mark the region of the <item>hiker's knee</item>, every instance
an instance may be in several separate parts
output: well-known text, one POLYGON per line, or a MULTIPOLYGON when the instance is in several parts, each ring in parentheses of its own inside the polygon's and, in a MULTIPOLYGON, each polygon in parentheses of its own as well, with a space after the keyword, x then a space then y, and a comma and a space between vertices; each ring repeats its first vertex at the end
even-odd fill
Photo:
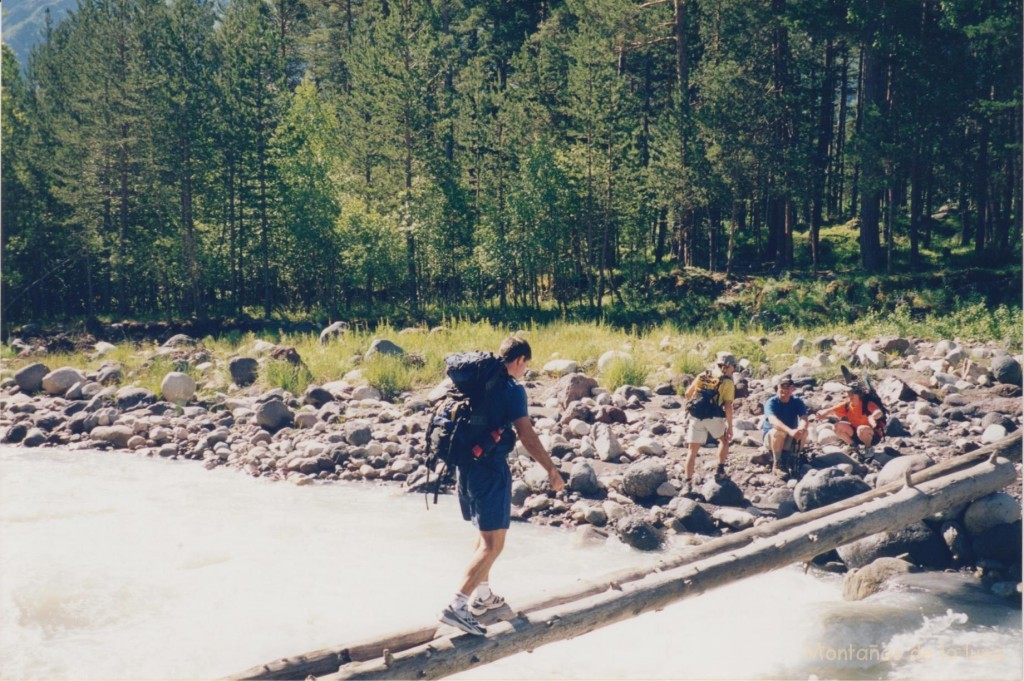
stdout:
POLYGON ((480 531, 479 548, 483 553, 497 555, 502 551, 505 541, 506 530, 501 529, 490 531, 480 531))
POLYGON ((859 439, 864 442, 870 443, 872 439, 873 435, 873 429, 869 426, 860 426, 857 430, 857 434, 859 439))

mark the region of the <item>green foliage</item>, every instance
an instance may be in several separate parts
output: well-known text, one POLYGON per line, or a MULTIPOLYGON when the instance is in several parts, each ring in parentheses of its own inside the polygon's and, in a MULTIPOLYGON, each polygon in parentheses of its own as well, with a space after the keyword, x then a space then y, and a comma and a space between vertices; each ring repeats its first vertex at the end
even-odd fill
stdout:
POLYGON ((635 358, 619 358, 609 363, 601 373, 601 382, 608 390, 612 391, 623 385, 641 386, 645 383, 650 373, 649 368, 641 361, 635 358))
POLYGON ((283 360, 268 360, 264 368, 264 379, 267 385, 272 388, 281 388, 295 395, 302 395, 312 381, 312 374, 306 367, 283 360))
POLYGON ((399 394, 412 388, 414 383, 414 374, 402 357, 396 356, 377 354, 363 362, 361 369, 361 373, 369 385, 380 391, 384 399, 389 400, 396 398, 399 394))

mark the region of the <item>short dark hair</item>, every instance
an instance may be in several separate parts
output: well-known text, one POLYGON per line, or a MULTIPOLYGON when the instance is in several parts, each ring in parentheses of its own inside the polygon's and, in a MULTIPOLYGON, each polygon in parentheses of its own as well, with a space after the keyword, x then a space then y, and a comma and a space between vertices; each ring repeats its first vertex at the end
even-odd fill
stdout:
POLYGON ((524 339, 517 336, 510 336, 501 343, 499 350, 499 355, 503 362, 508 363, 514 362, 520 357, 524 357, 528 360, 532 360, 532 351, 528 342, 524 339))

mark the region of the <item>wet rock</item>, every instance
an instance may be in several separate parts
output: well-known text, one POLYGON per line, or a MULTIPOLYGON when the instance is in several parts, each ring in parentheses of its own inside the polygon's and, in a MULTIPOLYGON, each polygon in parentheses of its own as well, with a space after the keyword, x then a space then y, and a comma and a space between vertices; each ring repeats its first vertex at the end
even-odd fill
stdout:
POLYGON ((345 438, 348 443, 354 446, 358 447, 366 445, 372 441, 372 432, 370 427, 366 425, 352 424, 347 427, 345 431, 345 438))
POLYGON ((124 449, 128 447, 128 442, 134 435, 132 429, 127 426, 122 425, 106 426, 101 425, 92 429, 89 436, 94 440, 107 442, 116 448, 124 449))
POLYGON ((234 383, 240 387, 245 387, 251 385, 257 380, 258 374, 258 363, 256 359, 248 357, 239 357, 231 360, 229 364, 229 372, 234 383))
POLYGON ((1003 524, 1011 524, 1021 519, 1021 509, 1020 502, 1010 495, 1003 492, 997 492, 977 500, 970 504, 964 514, 963 522, 966 528, 971 534, 980 534, 993 527, 1003 524))
POLYGON ((944 569, 951 564, 951 556, 945 542, 940 534, 922 522, 917 522, 896 531, 876 534, 843 546, 837 549, 845 564, 850 568, 860 568, 881 557, 896 557, 907 553, 914 564, 935 569, 944 569))
POLYGON ((27 431, 21 443, 24 447, 36 447, 45 443, 47 439, 47 435, 41 430, 37 428, 32 428, 27 431))
POLYGON ((151 405, 157 401, 157 396, 152 392, 143 388, 132 386, 126 386, 117 391, 115 395, 115 402, 118 408, 123 411, 129 410, 141 406, 151 405))
POLYGON ((746 502, 743 492, 735 482, 729 478, 720 478, 722 479, 709 478, 701 488, 701 493, 705 500, 709 503, 720 506, 745 506, 746 502))
POLYGON ((686 530, 692 532, 704 535, 713 535, 718 533, 717 528, 711 517, 701 505, 690 499, 683 497, 677 497, 669 507, 673 515, 686 530))
POLYGON ((794 499, 801 512, 828 505, 870 490, 870 486, 858 477, 844 473, 835 467, 826 469, 810 471, 794 488, 794 499))
POLYGON ((586 397, 590 397, 594 388, 598 387, 597 380, 578 372, 561 377, 550 390, 550 396, 555 398, 562 408, 568 407, 572 402, 580 400, 586 397))
POLYGON ((44 391, 50 395, 63 396, 76 382, 85 382, 85 375, 80 371, 72 367, 62 367, 44 375, 41 381, 41 386, 44 391))
POLYGON ((280 429, 289 425, 293 422, 293 413, 280 399, 270 399, 258 405, 255 411, 255 416, 257 424, 268 431, 275 432, 280 429))
POLYGON ((657 550, 661 544, 661 538, 654 526, 642 518, 627 516, 620 519, 615 526, 616 533, 621 541, 639 550, 646 551, 657 550))
POLYGON ((196 384, 192 377, 187 374, 179 372, 171 372, 166 375, 161 384, 161 392, 164 399, 173 403, 182 404, 189 401, 194 395, 196 391, 196 384))
POLYGON ((369 348, 365 354, 365 358, 368 359, 376 355, 401 356, 405 354, 405 350, 396 344, 386 339, 375 339, 371 344, 369 348))
POLYGON ((881 557, 860 568, 852 570, 846 573, 843 584, 843 599, 850 601, 862 600, 880 591, 886 582, 894 576, 911 572, 915 569, 913 565, 901 559, 890 557, 881 557))
POLYGON ((334 396, 328 390, 316 385, 309 385, 305 391, 302 400, 304 404, 311 405, 318 409, 329 403, 334 401, 334 396))
POLYGON ((972 562, 974 556, 970 538, 960 523, 948 520, 943 523, 940 531, 952 557, 953 565, 956 567, 968 564, 972 562))
POLYGON ((585 497, 593 497, 597 496, 601 493, 602 489, 595 471, 591 465, 585 461, 577 461, 573 466, 569 478, 568 484, 569 488, 585 497))
POLYGON ((1019 386, 1022 382, 1022 371, 1019 362, 1009 355, 1000 355, 993 358, 991 365, 991 372, 995 380, 999 383, 1019 386))
POLYGON ((43 386, 43 378, 50 373, 50 369, 44 364, 40 363, 34 363, 26 366, 16 372, 14 378, 19 388, 26 393, 34 393, 39 391, 43 386))
POLYGON ((934 461, 926 455, 920 455, 900 456, 887 463, 878 474, 875 484, 876 487, 880 487, 891 482, 904 479, 907 471, 909 470, 911 474, 918 472, 934 464, 934 461))
POLYGON ((322 345, 326 344, 346 334, 349 330, 349 324, 343 321, 339 321, 331 324, 320 332, 318 342, 322 345))
POLYGON ((649 459, 630 464, 625 471, 622 482, 622 492, 635 501, 641 501, 651 499, 657 496, 658 487, 667 480, 667 472, 663 462, 656 460, 649 459))
POLYGON ((1008 563, 1020 562, 1022 549, 1022 525, 1019 519, 1016 523, 996 525, 975 536, 971 545, 976 558, 1002 561, 1008 563))

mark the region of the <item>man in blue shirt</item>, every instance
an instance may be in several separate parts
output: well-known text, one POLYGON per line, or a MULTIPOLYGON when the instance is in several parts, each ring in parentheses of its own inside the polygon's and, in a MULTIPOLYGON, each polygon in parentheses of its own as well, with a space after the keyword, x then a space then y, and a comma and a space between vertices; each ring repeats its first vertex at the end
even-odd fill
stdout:
POLYGON ((808 433, 808 410, 802 399, 794 396, 795 384, 790 376, 782 376, 777 384, 777 394, 769 399, 764 406, 765 419, 762 428, 763 443, 766 450, 772 453, 772 473, 781 471, 780 462, 783 452, 793 452, 806 441, 808 433))
POLYGON ((550 487, 556 492, 564 489, 564 481, 534 429, 528 413, 525 388, 518 382, 525 374, 533 353, 527 341, 513 335, 500 344, 499 355, 509 375, 507 385, 495 399, 502 399, 505 416, 505 427, 495 451, 484 459, 468 461, 458 467, 458 496, 463 518, 472 522, 479 532, 472 560, 452 601, 440 614, 441 621, 474 635, 485 635, 486 629, 474 618, 504 605, 504 599, 491 591, 489 584, 489 570, 502 551, 511 517, 511 474, 507 459, 515 444, 515 435, 519 436, 528 454, 546 470, 550 487), (515 430, 514 436, 509 428, 510 424, 515 430))

